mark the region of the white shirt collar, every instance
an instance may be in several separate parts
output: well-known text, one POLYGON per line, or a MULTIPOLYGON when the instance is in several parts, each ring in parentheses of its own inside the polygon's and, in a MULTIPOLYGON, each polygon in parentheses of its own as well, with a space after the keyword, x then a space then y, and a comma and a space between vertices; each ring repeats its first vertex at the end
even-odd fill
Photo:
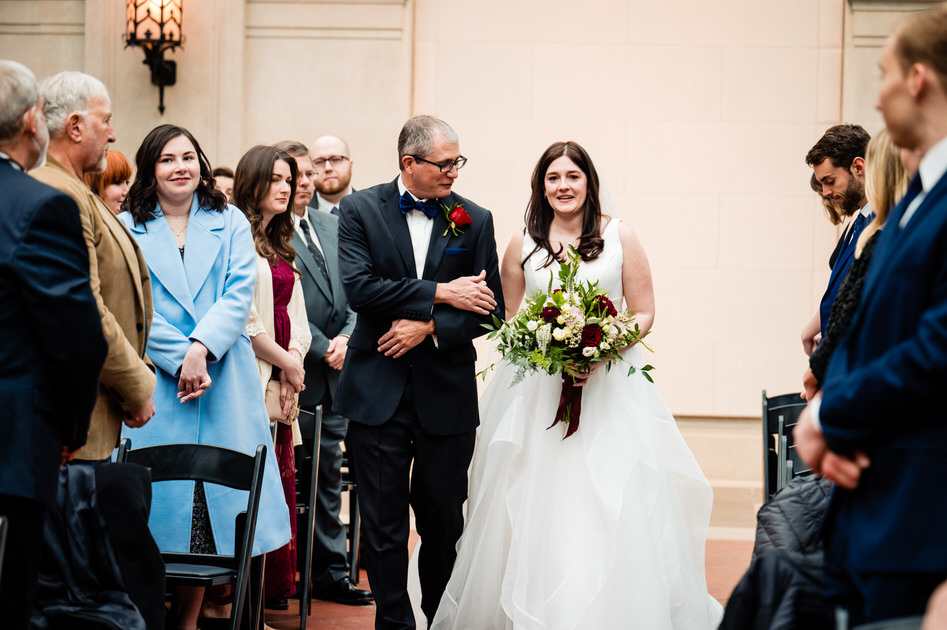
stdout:
POLYGON ((0 152, 0 160, 4 160, 9 161, 12 167, 17 170, 24 172, 24 169, 20 165, 20 164, 7 154, 3 152, 0 152))
POLYGON ((923 189, 925 193, 930 191, 947 171, 947 136, 932 147, 925 155, 921 161, 918 169, 920 176, 923 189))
POLYGON ((407 192, 413 198, 417 201, 422 202, 427 200, 419 198, 408 190, 404 184, 400 173, 397 182, 399 190, 399 196, 403 196, 407 192))
MULTIPOLYGON (((331 213, 333 208, 337 208, 339 204, 335 204, 325 199, 320 195, 317 192, 315 198, 317 201, 317 205, 316 207, 319 211, 327 213, 331 213)), ((351 193, 351 188, 350 186, 343 196, 347 195, 351 193)))

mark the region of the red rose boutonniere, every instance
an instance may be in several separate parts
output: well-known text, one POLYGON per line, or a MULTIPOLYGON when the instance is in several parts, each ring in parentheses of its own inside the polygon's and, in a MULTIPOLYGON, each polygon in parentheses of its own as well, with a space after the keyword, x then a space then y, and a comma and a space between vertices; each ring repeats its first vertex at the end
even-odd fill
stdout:
POLYGON ((441 205, 449 224, 442 236, 447 236, 448 232, 452 232, 454 236, 460 236, 462 232, 461 228, 471 224, 472 220, 463 208, 462 204, 453 203, 449 206, 441 205))

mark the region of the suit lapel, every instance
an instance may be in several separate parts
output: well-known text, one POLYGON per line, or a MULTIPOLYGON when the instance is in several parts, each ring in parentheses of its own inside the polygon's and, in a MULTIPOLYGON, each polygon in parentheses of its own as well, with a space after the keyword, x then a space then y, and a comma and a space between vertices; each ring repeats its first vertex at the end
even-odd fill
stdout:
MULTIPOLYGON (((297 234, 294 235, 294 243, 296 246, 297 260, 306 270, 309 276, 324 295, 331 301, 332 297, 331 290, 324 277, 322 272, 304 240, 297 234)), ((315 228, 316 224, 314 221, 313 214, 309 213, 308 220, 310 224, 315 230, 320 241, 321 246, 324 240, 315 228)), ((323 246, 324 257, 326 257, 324 246, 323 246)))
POLYGON ((923 200, 906 226, 901 230, 898 225, 914 196, 906 196, 890 214, 870 264, 860 307, 856 312, 853 325, 862 317, 867 309, 864 307, 882 282, 898 265, 897 259, 904 250, 910 246, 910 239, 924 228, 924 224, 933 216, 929 210, 947 194, 947 174, 940 179, 923 200))
POLYGON ((324 282, 319 285, 331 303, 334 295, 338 295, 343 289, 340 283, 338 264, 338 236, 330 234, 326 224, 328 217, 323 217, 320 211, 313 209, 309 209, 310 224, 315 232, 322 250, 329 278, 329 286, 324 286, 324 282))
POLYGON ((406 273, 413 277, 419 277, 416 270, 412 242, 406 221, 398 203, 398 187, 397 180, 390 184, 386 192, 387 198, 382 199, 379 210, 389 230, 393 240, 404 264, 406 273))
POLYGON ((141 289, 143 282, 141 269, 139 265, 139 259, 134 237, 121 221, 117 218, 99 197, 90 191, 90 196, 93 205, 100 216, 102 222, 106 228, 112 235, 112 239, 119 247, 125 260, 127 269, 133 278, 136 289, 136 299, 142 312, 145 312, 144 295, 141 289))
POLYGON ((437 200, 438 212, 432 220, 433 225, 423 272, 422 278, 431 280, 440 266, 449 240, 453 235, 449 232, 445 237, 444 232, 448 229, 449 223, 443 209, 442 204, 449 206, 453 200, 453 195, 437 200))
POLYGON ((130 229, 135 236, 145 254, 150 272, 171 295, 178 302, 197 320, 193 300, 185 273, 183 261, 179 255, 174 236, 159 207, 155 211, 156 217, 144 225, 134 224, 130 229))

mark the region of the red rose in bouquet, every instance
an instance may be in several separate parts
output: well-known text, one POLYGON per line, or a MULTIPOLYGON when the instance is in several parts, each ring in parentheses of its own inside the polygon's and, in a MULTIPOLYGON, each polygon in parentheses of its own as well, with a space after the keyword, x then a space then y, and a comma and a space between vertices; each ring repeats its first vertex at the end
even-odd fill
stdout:
POLYGON ((602 328, 598 325, 585 325, 582 331, 581 342, 582 347, 597 347, 601 341, 603 335, 602 328))
POLYGON ((542 319, 548 322, 555 322, 556 318, 561 314, 560 310, 554 306, 548 306, 542 309, 541 315, 542 319))

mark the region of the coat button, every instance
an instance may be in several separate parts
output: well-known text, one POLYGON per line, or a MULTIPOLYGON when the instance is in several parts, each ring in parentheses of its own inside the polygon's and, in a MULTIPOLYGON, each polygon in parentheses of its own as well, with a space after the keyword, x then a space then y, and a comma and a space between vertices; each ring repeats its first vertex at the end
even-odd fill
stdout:
POLYGON ((137 331, 139 332, 143 331, 144 327, 142 323, 140 322, 139 321, 136 325, 137 331))

